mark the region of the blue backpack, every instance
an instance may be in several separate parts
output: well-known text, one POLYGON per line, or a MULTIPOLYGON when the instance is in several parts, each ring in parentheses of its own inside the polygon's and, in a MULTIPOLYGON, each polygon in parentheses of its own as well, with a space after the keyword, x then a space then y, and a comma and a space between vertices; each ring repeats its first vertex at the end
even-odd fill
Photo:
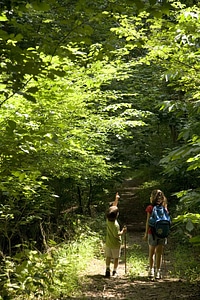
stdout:
POLYGON ((171 220, 169 214, 166 209, 162 206, 157 205, 153 207, 153 210, 151 215, 149 219, 149 225, 152 229, 153 236, 154 234, 159 238, 165 238, 169 235, 171 223, 171 220))

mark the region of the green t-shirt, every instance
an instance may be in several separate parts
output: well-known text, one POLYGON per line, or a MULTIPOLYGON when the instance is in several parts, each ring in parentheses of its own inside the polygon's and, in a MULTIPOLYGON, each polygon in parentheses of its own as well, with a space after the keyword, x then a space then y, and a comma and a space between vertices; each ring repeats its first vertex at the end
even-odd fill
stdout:
POLYGON ((114 222, 108 221, 108 218, 106 221, 107 227, 106 242, 106 246, 112 249, 115 249, 120 248, 121 242, 121 236, 118 235, 120 231, 120 227, 118 222, 116 219, 114 222))

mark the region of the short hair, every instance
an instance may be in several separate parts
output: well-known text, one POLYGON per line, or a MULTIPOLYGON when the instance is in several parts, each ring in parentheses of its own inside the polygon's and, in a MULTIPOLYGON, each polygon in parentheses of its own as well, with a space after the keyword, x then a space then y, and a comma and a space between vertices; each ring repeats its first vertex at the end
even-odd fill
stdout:
POLYGON ((111 206, 108 210, 106 216, 108 220, 113 222, 117 219, 119 212, 119 210, 117 206, 111 206))

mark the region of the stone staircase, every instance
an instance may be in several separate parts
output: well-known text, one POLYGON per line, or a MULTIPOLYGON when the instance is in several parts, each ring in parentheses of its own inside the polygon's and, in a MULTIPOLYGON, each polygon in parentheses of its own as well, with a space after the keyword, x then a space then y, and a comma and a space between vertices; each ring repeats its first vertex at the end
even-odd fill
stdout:
POLYGON ((119 217, 118 219, 121 226, 126 225, 128 229, 128 231, 138 232, 145 231, 146 216, 144 203, 142 203, 138 194, 139 188, 137 183, 133 180, 125 180, 122 186, 118 191, 120 196, 119 205, 118 203, 119 211, 119 217))

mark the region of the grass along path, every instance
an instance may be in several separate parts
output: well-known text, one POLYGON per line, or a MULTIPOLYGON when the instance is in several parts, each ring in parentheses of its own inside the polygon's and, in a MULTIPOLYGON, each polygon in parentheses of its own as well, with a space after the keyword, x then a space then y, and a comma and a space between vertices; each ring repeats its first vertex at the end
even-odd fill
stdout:
POLYGON ((85 271, 80 278, 81 286, 81 290, 76 293, 73 297, 62 299, 74 299, 78 300, 91 299, 117 299, 128 300, 132 299, 137 300, 153 300, 200 299, 200 287, 196 284, 189 283, 182 279, 172 277, 175 266, 174 244, 169 237, 169 242, 164 251, 163 272, 163 278, 158 281, 150 281, 148 278, 148 245, 142 238, 144 233, 146 217, 145 210, 145 205, 140 201, 137 184, 133 181, 127 179, 119 192, 121 197, 119 204, 120 213, 119 217, 121 225, 126 224, 128 229, 127 240, 127 272, 125 275, 125 268, 123 250, 118 270, 118 277, 108 279, 104 278, 105 270, 105 263, 104 259, 93 259, 90 263, 85 271))
MULTIPOLYGON (((150 281, 147 276, 147 259, 145 268, 142 266, 140 271, 136 275, 132 274, 130 277, 133 267, 129 262, 127 265, 127 275, 125 272, 124 256, 122 254, 118 272, 118 277, 115 278, 111 277, 110 279, 104 278, 105 268, 105 263, 103 259, 93 259, 90 264, 80 278, 82 288, 72 297, 62 298, 65 299, 74 299, 79 300, 88 299, 122 299, 127 300, 131 299, 138 300, 148 299, 155 300, 160 299, 158 300, 192 299, 200 299, 200 287, 196 284, 189 283, 179 278, 174 278, 170 276, 171 270, 173 270, 173 251, 169 250, 170 245, 167 245, 165 253, 165 261, 163 264, 163 278, 158 281, 150 281)), ((130 256, 134 250, 133 249, 132 244, 137 250, 137 254, 147 257, 148 255, 147 243, 142 240, 142 232, 129 232, 127 239, 127 256, 130 256)), ((140 265, 140 257, 138 260, 140 265)), ((138 266, 135 267, 138 271, 138 266)))

